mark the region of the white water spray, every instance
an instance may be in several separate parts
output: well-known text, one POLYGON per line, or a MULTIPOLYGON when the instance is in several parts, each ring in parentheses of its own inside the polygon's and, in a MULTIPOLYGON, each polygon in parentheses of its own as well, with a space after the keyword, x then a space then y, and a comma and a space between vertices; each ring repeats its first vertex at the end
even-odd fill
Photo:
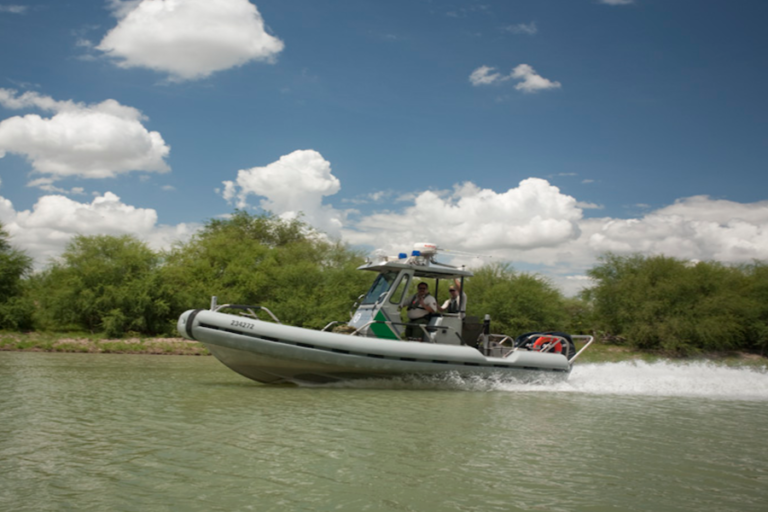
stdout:
POLYGON ((629 361, 616 363, 588 363, 575 365, 567 381, 554 383, 518 383, 506 381, 497 381, 480 377, 462 378, 457 375, 434 377, 403 377, 392 379, 349 381, 333 384, 327 387, 388 389, 452 390, 537 393, 562 393, 662 397, 688 397, 733 400, 768 401, 768 371, 765 367, 761 369, 733 368, 706 362, 682 363, 667 361, 651 363, 629 361))
POLYGON ((546 386, 499 383, 494 389, 508 391, 542 391, 567 392, 600 395, 625 395, 671 397, 690 397, 768 401, 768 373, 765 368, 759 369, 735 368, 722 366, 706 362, 681 363, 666 361, 652 363, 628 362, 613 363, 575 364, 569 379, 565 382, 546 386))

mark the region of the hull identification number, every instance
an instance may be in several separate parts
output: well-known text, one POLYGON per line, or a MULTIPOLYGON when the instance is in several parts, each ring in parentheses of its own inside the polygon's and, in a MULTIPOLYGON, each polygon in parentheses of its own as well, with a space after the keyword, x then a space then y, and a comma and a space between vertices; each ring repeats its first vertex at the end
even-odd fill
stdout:
POLYGON ((232 320, 231 322, 231 326, 240 327, 240 328, 253 330, 254 328, 254 324, 237 320, 232 320))

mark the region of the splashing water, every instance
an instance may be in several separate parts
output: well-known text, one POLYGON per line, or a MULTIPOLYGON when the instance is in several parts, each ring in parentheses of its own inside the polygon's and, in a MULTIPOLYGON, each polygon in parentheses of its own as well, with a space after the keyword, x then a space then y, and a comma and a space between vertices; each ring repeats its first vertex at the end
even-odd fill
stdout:
POLYGON ((567 381, 555 382, 522 383, 476 377, 464 377, 454 374, 443 375, 438 377, 405 377, 383 380, 348 381, 325 386, 330 387, 381 389, 459 390, 472 391, 535 392, 575 393, 597 395, 623 395, 673 397, 692 397, 757 401, 768 401, 768 371, 764 369, 732 368, 706 362, 682 363, 666 361, 651 363, 633 362, 576 364, 567 381))
POLYGON ((768 401, 768 373, 764 370, 727 367, 705 362, 681 363, 665 361, 654 363, 634 362, 607 363, 575 365, 568 381, 554 387, 559 391, 593 394, 610 394, 652 396, 693 397, 768 401))

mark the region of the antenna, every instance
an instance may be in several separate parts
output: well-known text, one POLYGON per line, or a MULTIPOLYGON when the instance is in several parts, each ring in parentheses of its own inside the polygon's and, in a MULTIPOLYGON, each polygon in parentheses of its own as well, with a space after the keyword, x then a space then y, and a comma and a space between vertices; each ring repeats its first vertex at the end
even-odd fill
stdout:
POLYGON ((443 252, 457 255, 470 256, 483 259, 491 259, 494 257, 490 255, 485 255, 468 252, 462 251, 458 251, 447 249, 440 247, 439 250, 443 252))

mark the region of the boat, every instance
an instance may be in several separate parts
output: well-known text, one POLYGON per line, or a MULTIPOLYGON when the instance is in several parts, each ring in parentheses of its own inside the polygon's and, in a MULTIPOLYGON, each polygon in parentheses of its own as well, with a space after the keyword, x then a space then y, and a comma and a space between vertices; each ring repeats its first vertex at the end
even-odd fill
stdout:
POLYGON ((350 321, 343 325, 333 320, 321 330, 284 325, 267 307, 254 305, 218 304, 217 296, 212 298, 210 309, 185 310, 178 320, 177 329, 184 338, 201 342, 224 365, 245 377, 266 384, 284 384, 313 385, 360 379, 388 379, 411 376, 431 378, 444 375, 523 382, 549 382, 567 379, 575 360, 594 340, 589 336, 573 336, 560 332, 534 332, 515 337, 490 333, 490 317, 465 317, 466 298, 460 298, 458 312, 430 314, 426 323, 415 324, 401 321, 401 310, 411 297, 408 293, 417 282, 434 283, 433 294, 436 298, 440 284, 456 283, 462 291, 465 279, 472 276, 472 271, 437 262, 438 247, 434 244, 420 243, 410 252, 389 256, 381 255, 367 261, 358 270, 377 273, 371 287, 352 307, 350 321), (583 342, 583 346, 577 353, 574 340, 583 342))

